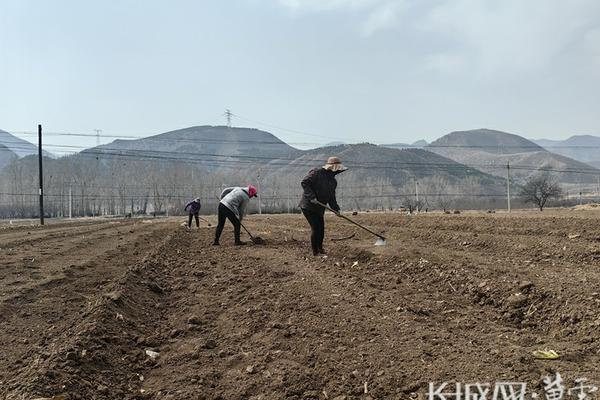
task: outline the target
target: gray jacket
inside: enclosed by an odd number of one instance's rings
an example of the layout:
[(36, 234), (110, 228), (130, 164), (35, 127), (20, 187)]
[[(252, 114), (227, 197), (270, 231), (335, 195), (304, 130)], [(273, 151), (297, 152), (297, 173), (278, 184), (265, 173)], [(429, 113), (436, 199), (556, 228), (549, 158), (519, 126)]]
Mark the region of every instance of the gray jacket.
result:
[(250, 199), (249, 195), (245, 189), (241, 187), (226, 188), (222, 193), (220, 203), (224, 205), (235, 214), (237, 218), (241, 221), (246, 213), (246, 209)]

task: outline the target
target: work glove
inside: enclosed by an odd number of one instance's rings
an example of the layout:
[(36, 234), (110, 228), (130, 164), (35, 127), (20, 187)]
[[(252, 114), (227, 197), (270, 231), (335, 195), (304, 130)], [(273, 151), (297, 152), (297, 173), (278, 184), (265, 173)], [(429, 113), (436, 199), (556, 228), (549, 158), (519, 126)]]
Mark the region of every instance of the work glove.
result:
[(313, 204), (319, 204), (319, 202), (317, 198), (312, 198), (314, 199), (310, 199), (310, 202)]
[(341, 210), (337, 209), (339, 210), (333, 210), (336, 216), (341, 217)]

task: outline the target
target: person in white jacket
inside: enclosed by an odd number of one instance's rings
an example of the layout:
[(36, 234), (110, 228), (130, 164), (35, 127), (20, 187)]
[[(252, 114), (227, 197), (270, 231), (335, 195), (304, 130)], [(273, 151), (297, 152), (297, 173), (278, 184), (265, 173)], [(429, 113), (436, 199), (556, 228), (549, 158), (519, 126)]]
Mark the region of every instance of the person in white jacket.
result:
[(245, 187), (239, 187), (227, 188), (221, 193), (218, 211), (218, 223), (215, 234), (213, 245), (218, 246), (220, 238), (226, 219), (229, 219), (234, 228), (235, 245), (242, 245), (246, 243), (240, 240), (240, 234), (241, 222), (245, 216), (248, 203), (250, 199), (257, 196), (257, 189), (252, 184)]

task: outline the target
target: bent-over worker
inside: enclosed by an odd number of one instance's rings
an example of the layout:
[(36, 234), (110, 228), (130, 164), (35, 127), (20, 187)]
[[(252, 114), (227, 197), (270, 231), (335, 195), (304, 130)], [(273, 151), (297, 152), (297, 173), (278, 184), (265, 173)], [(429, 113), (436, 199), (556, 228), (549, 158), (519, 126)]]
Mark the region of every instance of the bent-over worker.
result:
[(251, 184), (246, 187), (239, 187), (227, 188), (221, 193), (218, 211), (218, 223), (215, 234), (213, 245), (219, 245), (220, 237), (225, 224), (226, 219), (229, 219), (234, 228), (234, 233), (235, 245), (244, 245), (245, 243), (240, 240), (240, 233), (241, 221), (243, 220), (250, 199), (257, 196), (257, 189)]

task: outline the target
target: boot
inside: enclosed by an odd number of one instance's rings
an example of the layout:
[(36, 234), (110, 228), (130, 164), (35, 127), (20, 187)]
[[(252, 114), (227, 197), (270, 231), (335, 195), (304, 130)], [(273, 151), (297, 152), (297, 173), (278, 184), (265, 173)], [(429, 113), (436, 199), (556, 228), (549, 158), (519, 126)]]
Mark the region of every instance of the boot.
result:
[(234, 244), (237, 246), (242, 246), (247, 244), (248, 243), (239, 240), (237, 242), (236, 240)]

